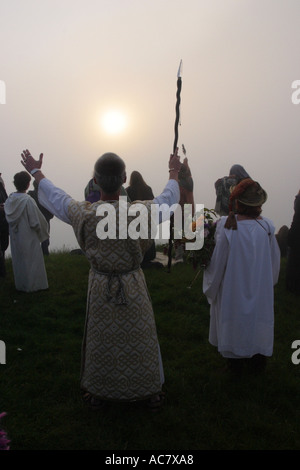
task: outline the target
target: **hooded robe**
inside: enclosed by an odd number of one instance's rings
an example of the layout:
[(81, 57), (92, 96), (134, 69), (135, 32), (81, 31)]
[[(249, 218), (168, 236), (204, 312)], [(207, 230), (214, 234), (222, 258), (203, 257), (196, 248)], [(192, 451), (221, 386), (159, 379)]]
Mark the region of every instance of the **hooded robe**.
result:
[(48, 224), (35, 202), (28, 194), (15, 192), (9, 196), (4, 205), (6, 218), (9, 225), (10, 240), (12, 261), (16, 290), (30, 292), (46, 289), (48, 288), (48, 283), (43, 254), (40, 243), (49, 238)]

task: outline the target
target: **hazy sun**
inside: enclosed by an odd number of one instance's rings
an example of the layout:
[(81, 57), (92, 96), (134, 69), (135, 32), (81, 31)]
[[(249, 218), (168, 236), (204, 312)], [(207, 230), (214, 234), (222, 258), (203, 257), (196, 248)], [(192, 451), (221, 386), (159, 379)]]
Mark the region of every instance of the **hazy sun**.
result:
[(102, 127), (106, 133), (111, 134), (118, 134), (123, 133), (127, 126), (127, 119), (124, 113), (120, 111), (116, 110), (112, 110), (107, 112), (102, 116), (102, 117), (101, 121)]

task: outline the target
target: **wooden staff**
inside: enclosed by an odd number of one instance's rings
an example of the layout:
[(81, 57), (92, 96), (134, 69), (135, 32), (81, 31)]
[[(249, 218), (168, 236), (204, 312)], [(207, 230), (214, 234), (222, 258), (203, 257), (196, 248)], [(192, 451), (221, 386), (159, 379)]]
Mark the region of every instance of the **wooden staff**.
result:
[[(176, 104), (175, 109), (176, 115), (174, 129), (175, 135), (173, 147), (173, 155), (177, 149), (178, 139), (178, 128), (180, 121), (180, 112), (181, 94), (182, 82), (181, 75), (182, 63), (181, 59), (177, 75), (177, 81)], [(168, 251), (168, 273), (171, 269), (172, 257), (173, 242), (174, 236), (173, 230), (174, 224), (174, 215), (172, 215), (170, 219), (170, 233)]]

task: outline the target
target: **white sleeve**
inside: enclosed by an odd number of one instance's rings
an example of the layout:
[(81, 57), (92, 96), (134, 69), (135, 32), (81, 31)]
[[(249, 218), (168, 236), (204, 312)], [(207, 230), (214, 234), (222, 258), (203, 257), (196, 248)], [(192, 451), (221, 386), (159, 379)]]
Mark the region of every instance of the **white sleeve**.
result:
[[(170, 218), (170, 208), (171, 206), (179, 203), (180, 197), (180, 191), (178, 182), (173, 179), (169, 179), (162, 193), (152, 201), (159, 207), (159, 223), (162, 223)], [(171, 212), (172, 214), (176, 208), (175, 206)]]
[(71, 225), (71, 222), (68, 215), (68, 208), (69, 204), (72, 199), (70, 196), (61, 189), (55, 186), (51, 181), (44, 177), (39, 183), (38, 190), (38, 197), (40, 204), (62, 221)]
[(271, 257), (272, 265), (273, 283), (275, 286), (278, 282), (280, 270), (281, 255), (279, 246), (275, 235), (273, 234), (271, 238)]
[(204, 271), (203, 276), (203, 292), (206, 296), (210, 305), (214, 301), (217, 296), (218, 292), (222, 283), (225, 270), (229, 253), (229, 244), (226, 236), (224, 231), (224, 227), (222, 223), (218, 222), (215, 236), (216, 240), (216, 243), (211, 260), (208, 266)]

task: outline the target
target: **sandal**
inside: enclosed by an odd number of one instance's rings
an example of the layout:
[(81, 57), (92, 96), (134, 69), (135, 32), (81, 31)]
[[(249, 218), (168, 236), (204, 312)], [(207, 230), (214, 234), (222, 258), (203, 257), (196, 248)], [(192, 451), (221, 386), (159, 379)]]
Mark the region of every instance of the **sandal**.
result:
[(157, 395), (151, 397), (147, 402), (147, 406), (151, 411), (155, 412), (159, 410), (162, 406), (165, 398), (165, 393), (162, 392)]
[(98, 409), (103, 407), (105, 403), (104, 401), (96, 397), (90, 393), (88, 392), (82, 392), (82, 398), (83, 402), (89, 406), (93, 409)]

